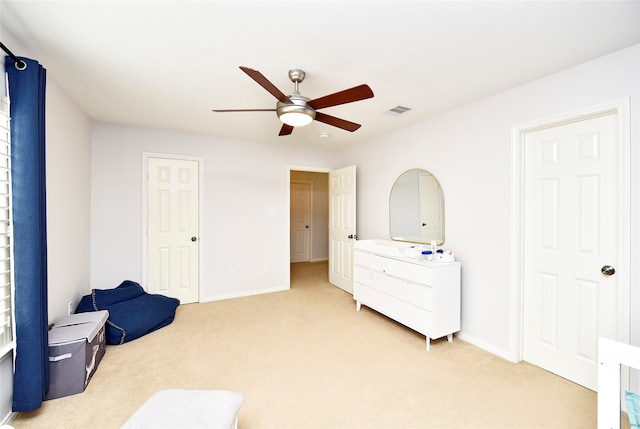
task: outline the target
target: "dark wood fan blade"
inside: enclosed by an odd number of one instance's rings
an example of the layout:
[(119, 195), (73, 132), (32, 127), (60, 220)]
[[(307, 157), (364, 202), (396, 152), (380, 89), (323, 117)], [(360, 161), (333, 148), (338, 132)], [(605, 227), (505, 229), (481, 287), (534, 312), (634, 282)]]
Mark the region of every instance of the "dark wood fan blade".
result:
[(315, 109), (319, 109), (339, 105), (374, 97), (373, 92), (369, 86), (365, 84), (348, 89), (312, 100), (307, 103), (310, 106)]
[(316, 112), (315, 120), (322, 122), (326, 124), (334, 126), (348, 131), (353, 132), (360, 128), (362, 125), (339, 118), (319, 112)]
[(272, 111), (276, 111), (276, 109), (214, 109), (211, 111), (216, 112), (253, 112)]
[(284, 123), (279, 133), (279, 136), (290, 135), (292, 132), (294, 128), (293, 126), (285, 124)]
[(265, 77), (258, 71), (246, 67), (240, 66), (240, 69), (246, 73), (250, 77), (275, 97), (275, 98), (284, 103), (291, 103), (290, 99), (276, 87)]

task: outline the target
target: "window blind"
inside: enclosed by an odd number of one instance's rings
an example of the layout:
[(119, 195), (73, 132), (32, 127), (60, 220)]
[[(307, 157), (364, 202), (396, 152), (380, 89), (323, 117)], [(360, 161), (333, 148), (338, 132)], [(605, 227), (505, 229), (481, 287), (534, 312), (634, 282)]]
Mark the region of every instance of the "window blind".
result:
[(12, 236), (11, 213), (11, 184), (10, 141), (10, 119), (8, 115), (8, 104), (3, 102), (0, 105), (0, 358), (13, 348), (13, 333), (12, 286), (13, 282), (12, 267)]

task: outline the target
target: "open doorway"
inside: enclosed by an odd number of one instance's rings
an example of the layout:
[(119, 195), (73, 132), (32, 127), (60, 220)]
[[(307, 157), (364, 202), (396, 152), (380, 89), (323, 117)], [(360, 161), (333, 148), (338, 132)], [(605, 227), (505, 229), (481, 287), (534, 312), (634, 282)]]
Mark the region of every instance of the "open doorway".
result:
[(310, 171), (290, 170), (290, 263), (297, 263), (327, 261), (329, 256), (328, 239), (329, 210), (328, 173), (324, 172)]

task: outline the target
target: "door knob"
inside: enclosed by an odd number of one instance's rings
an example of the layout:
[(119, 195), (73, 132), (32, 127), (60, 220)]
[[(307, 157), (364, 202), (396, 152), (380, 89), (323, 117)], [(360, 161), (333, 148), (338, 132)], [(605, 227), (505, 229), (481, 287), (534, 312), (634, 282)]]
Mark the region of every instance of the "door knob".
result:
[(192, 242), (196, 242), (197, 241), (197, 237), (193, 236), (192, 235), (191, 240)]
[(611, 266), (607, 265), (606, 265), (601, 268), (601, 273), (604, 275), (609, 276), (614, 274), (615, 272), (615, 268)]

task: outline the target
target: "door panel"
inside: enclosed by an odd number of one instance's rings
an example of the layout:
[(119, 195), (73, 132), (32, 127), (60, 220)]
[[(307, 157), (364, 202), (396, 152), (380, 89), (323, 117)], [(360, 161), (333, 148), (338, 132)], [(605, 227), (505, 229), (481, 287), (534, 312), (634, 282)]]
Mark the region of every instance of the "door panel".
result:
[(290, 262), (294, 263), (299, 262), (308, 262), (310, 259), (310, 246), (311, 230), (310, 226), (311, 218), (311, 183), (291, 182), (290, 189)]
[(329, 177), (330, 206), (329, 233), (329, 282), (348, 292), (353, 294), (353, 244), (356, 234), (356, 166), (351, 166), (330, 172)]
[(619, 235), (617, 210), (619, 198), (616, 187), (616, 116), (611, 114), (528, 133), (525, 140), (525, 212), (524, 299), (524, 330), (523, 355), (526, 360), (595, 391), (597, 383), (597, 337), (602, 336), (615, 339), (617, 334), (617, 304), (618, 286), (616, 275), (606, 276), (600, 272), (603, 265), (616, 266)]
[(158, 293), (177, 298), (183, 303), (198, 302), (199, 288), (199, 172), (198, 161), (160, 158), (148, 158), (148, 224), (148, 288), (150, 293)]

